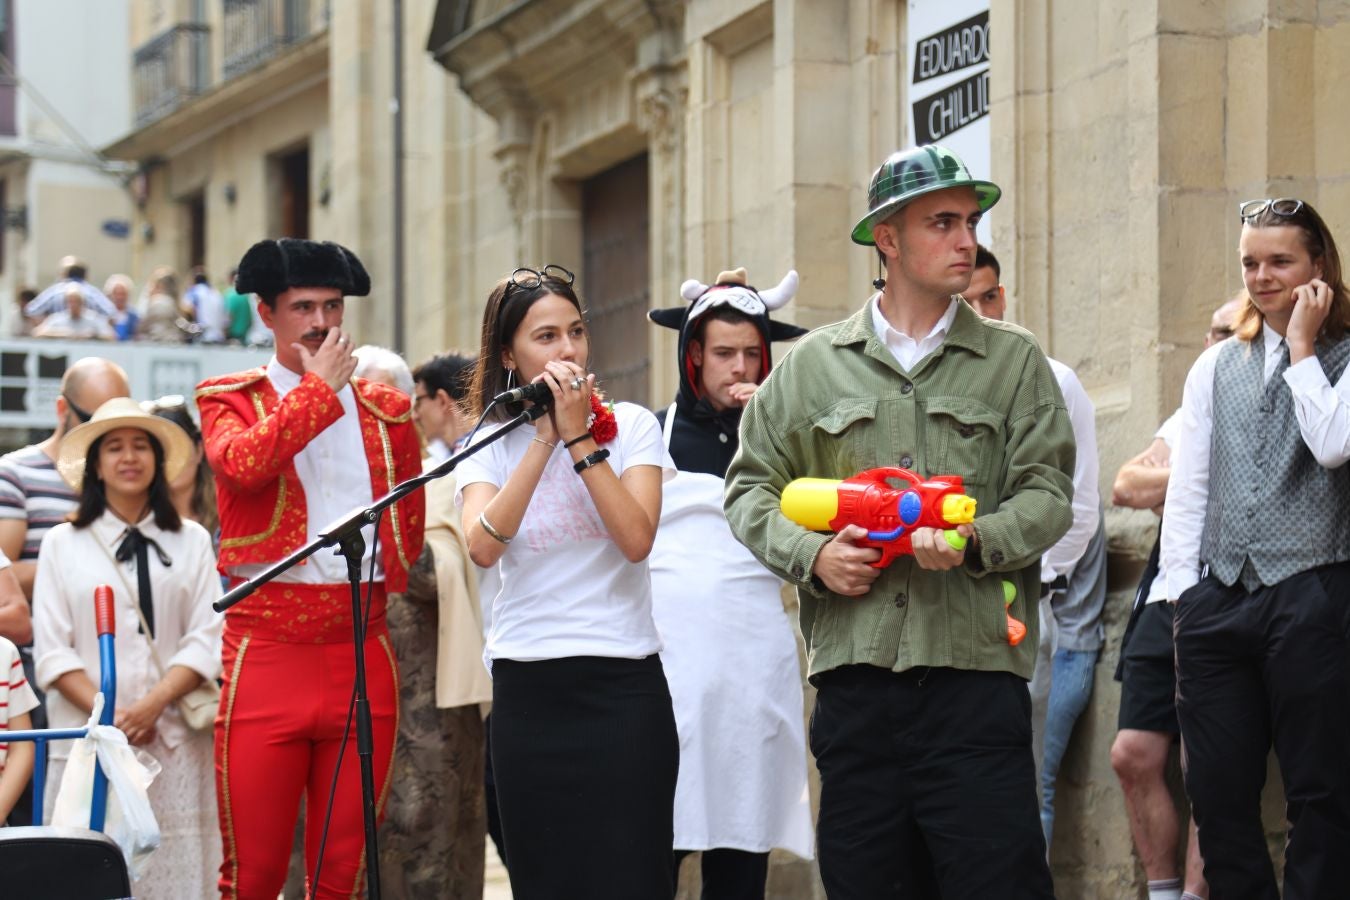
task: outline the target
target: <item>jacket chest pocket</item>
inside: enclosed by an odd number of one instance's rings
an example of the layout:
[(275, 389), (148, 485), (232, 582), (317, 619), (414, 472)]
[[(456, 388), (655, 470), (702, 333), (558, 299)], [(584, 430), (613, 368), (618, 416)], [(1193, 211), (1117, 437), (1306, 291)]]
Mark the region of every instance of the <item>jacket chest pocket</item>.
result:
[(933, 467), (927, 475), (960, 475), (968, 484), (985, 485), (990, 483), (996, 466), (1003, 456), (1005, 447), (1003, 428), (1004, 417), (989, 407), (973, 399), (961, 397), (939, 397), (928, 399), (926, 406), (926, 450)]
[(842, 400), (811, 423), (813, 443), (824, 451), (820, 461), (833, 460), (833, 472), (846, 472), (850, 474), (875, 465), (876, 421), (878, 405), (876, 398)]

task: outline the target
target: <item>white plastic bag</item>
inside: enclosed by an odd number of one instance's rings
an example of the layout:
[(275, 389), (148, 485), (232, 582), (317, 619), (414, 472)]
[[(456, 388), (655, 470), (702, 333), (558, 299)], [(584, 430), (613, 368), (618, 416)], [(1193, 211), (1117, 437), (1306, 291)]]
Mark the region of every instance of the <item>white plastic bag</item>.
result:
[(129, 745), (124, 734), (117, 727), (97, 725), (104, 701), (100, 692), (95, 699), (88, 726), (89, 736), (74, 742), (57, 794), (51, 825), (89, 828), (94, 776), (95, 756), (108, 778), (108, 797), (104, 831), (121, 847), (131, 878), (139, 879), (148, 856), (159, 846), (160, 831), (148, 798), (148, 788), (160, 770), (159, 763), (148, 754), (137, 751)]

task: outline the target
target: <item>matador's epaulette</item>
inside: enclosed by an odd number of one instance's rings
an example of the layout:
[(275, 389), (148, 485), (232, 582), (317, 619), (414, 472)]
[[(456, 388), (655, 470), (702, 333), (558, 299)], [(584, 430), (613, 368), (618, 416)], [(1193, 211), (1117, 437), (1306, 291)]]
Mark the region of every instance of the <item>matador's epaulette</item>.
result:
[(401, 424), (411, 419), (411, 402), (409, 397), (402, 392), (383, 383), (353, 377), (352, 382), (355, 395), (360, 403), (376, 417), (388, 423)]
[(197, 386), (195, 393), (197, 399), (210, 395), (225, 392), (240, 390), (249, 386), (266, 377), (266, 370), (262, 367), (256, 368), (206, 379)]

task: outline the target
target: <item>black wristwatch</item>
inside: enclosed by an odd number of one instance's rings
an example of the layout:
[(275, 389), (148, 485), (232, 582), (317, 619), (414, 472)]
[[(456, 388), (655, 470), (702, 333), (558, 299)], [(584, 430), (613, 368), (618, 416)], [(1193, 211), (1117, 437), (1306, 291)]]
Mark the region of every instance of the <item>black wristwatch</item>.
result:
[(609, 450), (605, 448), (601, 448), (583, 458), (575, 463), (573, 467), (575, 472), (579, 474), (589, 468), (599, 464), (609, 458), (610, 454)]

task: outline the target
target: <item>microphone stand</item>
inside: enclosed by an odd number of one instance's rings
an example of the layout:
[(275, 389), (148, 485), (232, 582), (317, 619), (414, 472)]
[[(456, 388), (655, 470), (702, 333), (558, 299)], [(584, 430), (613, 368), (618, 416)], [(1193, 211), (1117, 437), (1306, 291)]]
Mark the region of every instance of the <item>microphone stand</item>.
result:
[(482, 440), (467, 447), (430, 470), (396, 485), (390, 492), (367, 507), (359, 507), (326, 528), (314, 540), (258, 575), (238, 585), (212, 604), (216, 612), (223, 612), (255, 592), (260, 587), (324, 548), (336, 546), (346, 561), (351, 595), (355, 660), (355, 720), (362, 791), (368, 895), (369, 900), (380, 900), (380, 880), (377, 829), (376, 793), (374, 785), (372, 723), (367, 689), (364, 647), (365, 631), (360, 597), (361, 561), (367, 545), (360, 529), (376, 522), (385, 509), (430, 481), (448, 474), (464, 459), (519, 427), (541, 417), (551, 404), (543, 401), (526, 409)]

